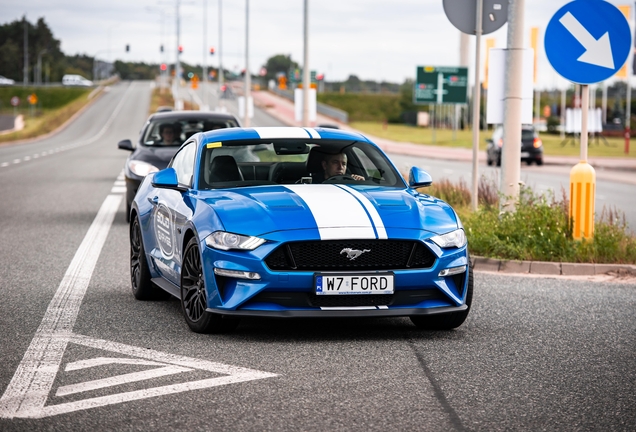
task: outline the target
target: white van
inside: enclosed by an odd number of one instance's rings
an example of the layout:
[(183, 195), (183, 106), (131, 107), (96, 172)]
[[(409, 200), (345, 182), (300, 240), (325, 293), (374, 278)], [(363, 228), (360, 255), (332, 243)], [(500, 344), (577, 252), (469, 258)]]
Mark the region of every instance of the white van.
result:
[(93, 82), (79, 75), (68, 74), (63, 76), (62, 80), (62, 84), (68, 86), (92, 86)]

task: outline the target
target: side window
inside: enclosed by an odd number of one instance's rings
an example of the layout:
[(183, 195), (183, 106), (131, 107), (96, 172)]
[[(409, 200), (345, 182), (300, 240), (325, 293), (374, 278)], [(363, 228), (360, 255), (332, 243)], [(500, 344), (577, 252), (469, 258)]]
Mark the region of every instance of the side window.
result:
[(174, 157), (170, 166), (176, 170), (179, 184), (186, 185), (190, 187), (192, 186), (192, 179), (194, 167), (196, 144), (194, 141), (185, 145)]

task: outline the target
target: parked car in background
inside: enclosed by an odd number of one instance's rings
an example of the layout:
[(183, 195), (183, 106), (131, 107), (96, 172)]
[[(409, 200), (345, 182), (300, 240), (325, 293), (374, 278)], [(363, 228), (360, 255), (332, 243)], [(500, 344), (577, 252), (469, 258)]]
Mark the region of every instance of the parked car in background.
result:
[(13, 79), (7, 78), (1, 75), (0, 76), (0, 86), (14, 85), (15, 83), (15, 81)]
[[(543, 165), (543, 143), (533, 125), (522, 125), (521, 136), (521, 161), (525, 162), (529, 165), (534, 162), (538, 165)], [(491, 138), (487, 140), (487, 165), (492, 165), (501, 166), (501, 153), (503, 142), (503, 126), (499, 125), (494, 130)]]
[(81, 75), (68, 74), (63, 76), (62, 80), (62, 84), (66, 86), (82, 86), (89, 87), (93, 85), (93, 82), (81, 76)]
[[(129, 219), (130, 206), (141, 182), (147, 174), (158, 171), (165, 168), (182, 144), (195, 133), (217, 129), (235, 127), (240, 126), (238, 121), (233, 115), (198, 111), (168, 111), (151, 115), (146, 122), (141, 131), (137, 144), (133, 145), (132, 141), (128, 139), (123, 140), (118, 143), (118, 148), (132, 152), (126, 161), (124, 169), (126, 184), (126, 218)], [(169, 142), (162, 136), (162, 132), (166, 135), (168, 130), (172, 130), (173, 136)]]
[(217, 333), (233, 330), (241, 317), (314, 318), (408, 317), (417, 327), (430, 330), (448, 330), (460, 326), (469, 314), (473, 292), (473, 272), (468, 253), (467, 239), (458, 215), (446, 202), (418, 190), (433, 183), (430, 175), (416, 166), (410, 170), (408, 183), (379, 147), (360, 134), (331, 128), (258, 127), (215, 130), (197, 134), (188, 139), (174, 156), (168, 168), (148, 175), (141, 184), (131, 207), (130, 246), (131, 291), (139, 301), (172, 295), (180, 301), (185, 320), (192, 332)]

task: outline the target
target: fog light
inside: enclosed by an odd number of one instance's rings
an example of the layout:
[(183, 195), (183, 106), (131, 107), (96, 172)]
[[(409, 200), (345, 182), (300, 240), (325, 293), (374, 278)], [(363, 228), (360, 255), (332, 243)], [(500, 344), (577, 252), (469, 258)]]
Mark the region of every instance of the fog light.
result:
[(438, 276), (440, 277), (456, 275), (456, 274), (460, 274), (466, 271), (466, 265), (455, 267), (445, 269), (441, 271), (440, 272)]
[(260, 274), (253, 272), (249, 272), (232, 270), (217, 268), (215, 268), (214, 271), (215, 274), (222, 276), (235, 278), (253, 280), (260, 280), (261, 278)]

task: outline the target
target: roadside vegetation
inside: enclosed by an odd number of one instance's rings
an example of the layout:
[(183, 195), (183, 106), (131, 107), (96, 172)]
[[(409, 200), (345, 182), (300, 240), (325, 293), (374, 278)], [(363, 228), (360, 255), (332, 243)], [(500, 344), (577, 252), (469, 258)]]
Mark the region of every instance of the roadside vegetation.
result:
[(623, 213), (617, 209), (605, 207), (596, 212), (595, 231), (593, 239), (577, 241), (572, 238), (572, 227), (568, 215), (569, 204), (566, 193), (563, 189), (558, 195), (553, 194), (539, 195), (527, 187), (522, 186), (516, 212), (500, 212), (499, 205), (500, 199), (495, 181), (482, 177), (478, 186), (479, 206), (477, 211), (473, 212), (470, 205), (471, 193), (465, 181), (453, 183), (445, 179), (419, 191), (443, 199), (455, 208), (461, 219), (467, 235), (470, 250), (473, 255), (502, 259), (538, 261), (594, 263), (636, 264), (636, 237), (629, 232)]
[[(23, 114), (24, 129), (10, 133), (0, 135), (0, 143), (33, 138), (49, 133), (61, 126), (95, 98), (88, 99), (89, 94), (94, 89), (58, 87), (41, 87), (35, 88), (14, 86), (0, 88), (0, 112), (4, 114)], [(31, 107), (27, 101), (28, 96), (35, 93), (38, 102)], [(20, 105), (14, 109), (9, 102), (15, 96), (20, 99)]]
[[(174, 107), (174, 101), (171, 90), (170, 88), (155, 87), (152, 92), (151, 97), (151, 101), (149, 109), (149, 115), (155, 113), (161, 107)], [(198, 109), (198, 105), (194, 104), (189, 101), (184, 101), (184, 110), (191, 110)]]

